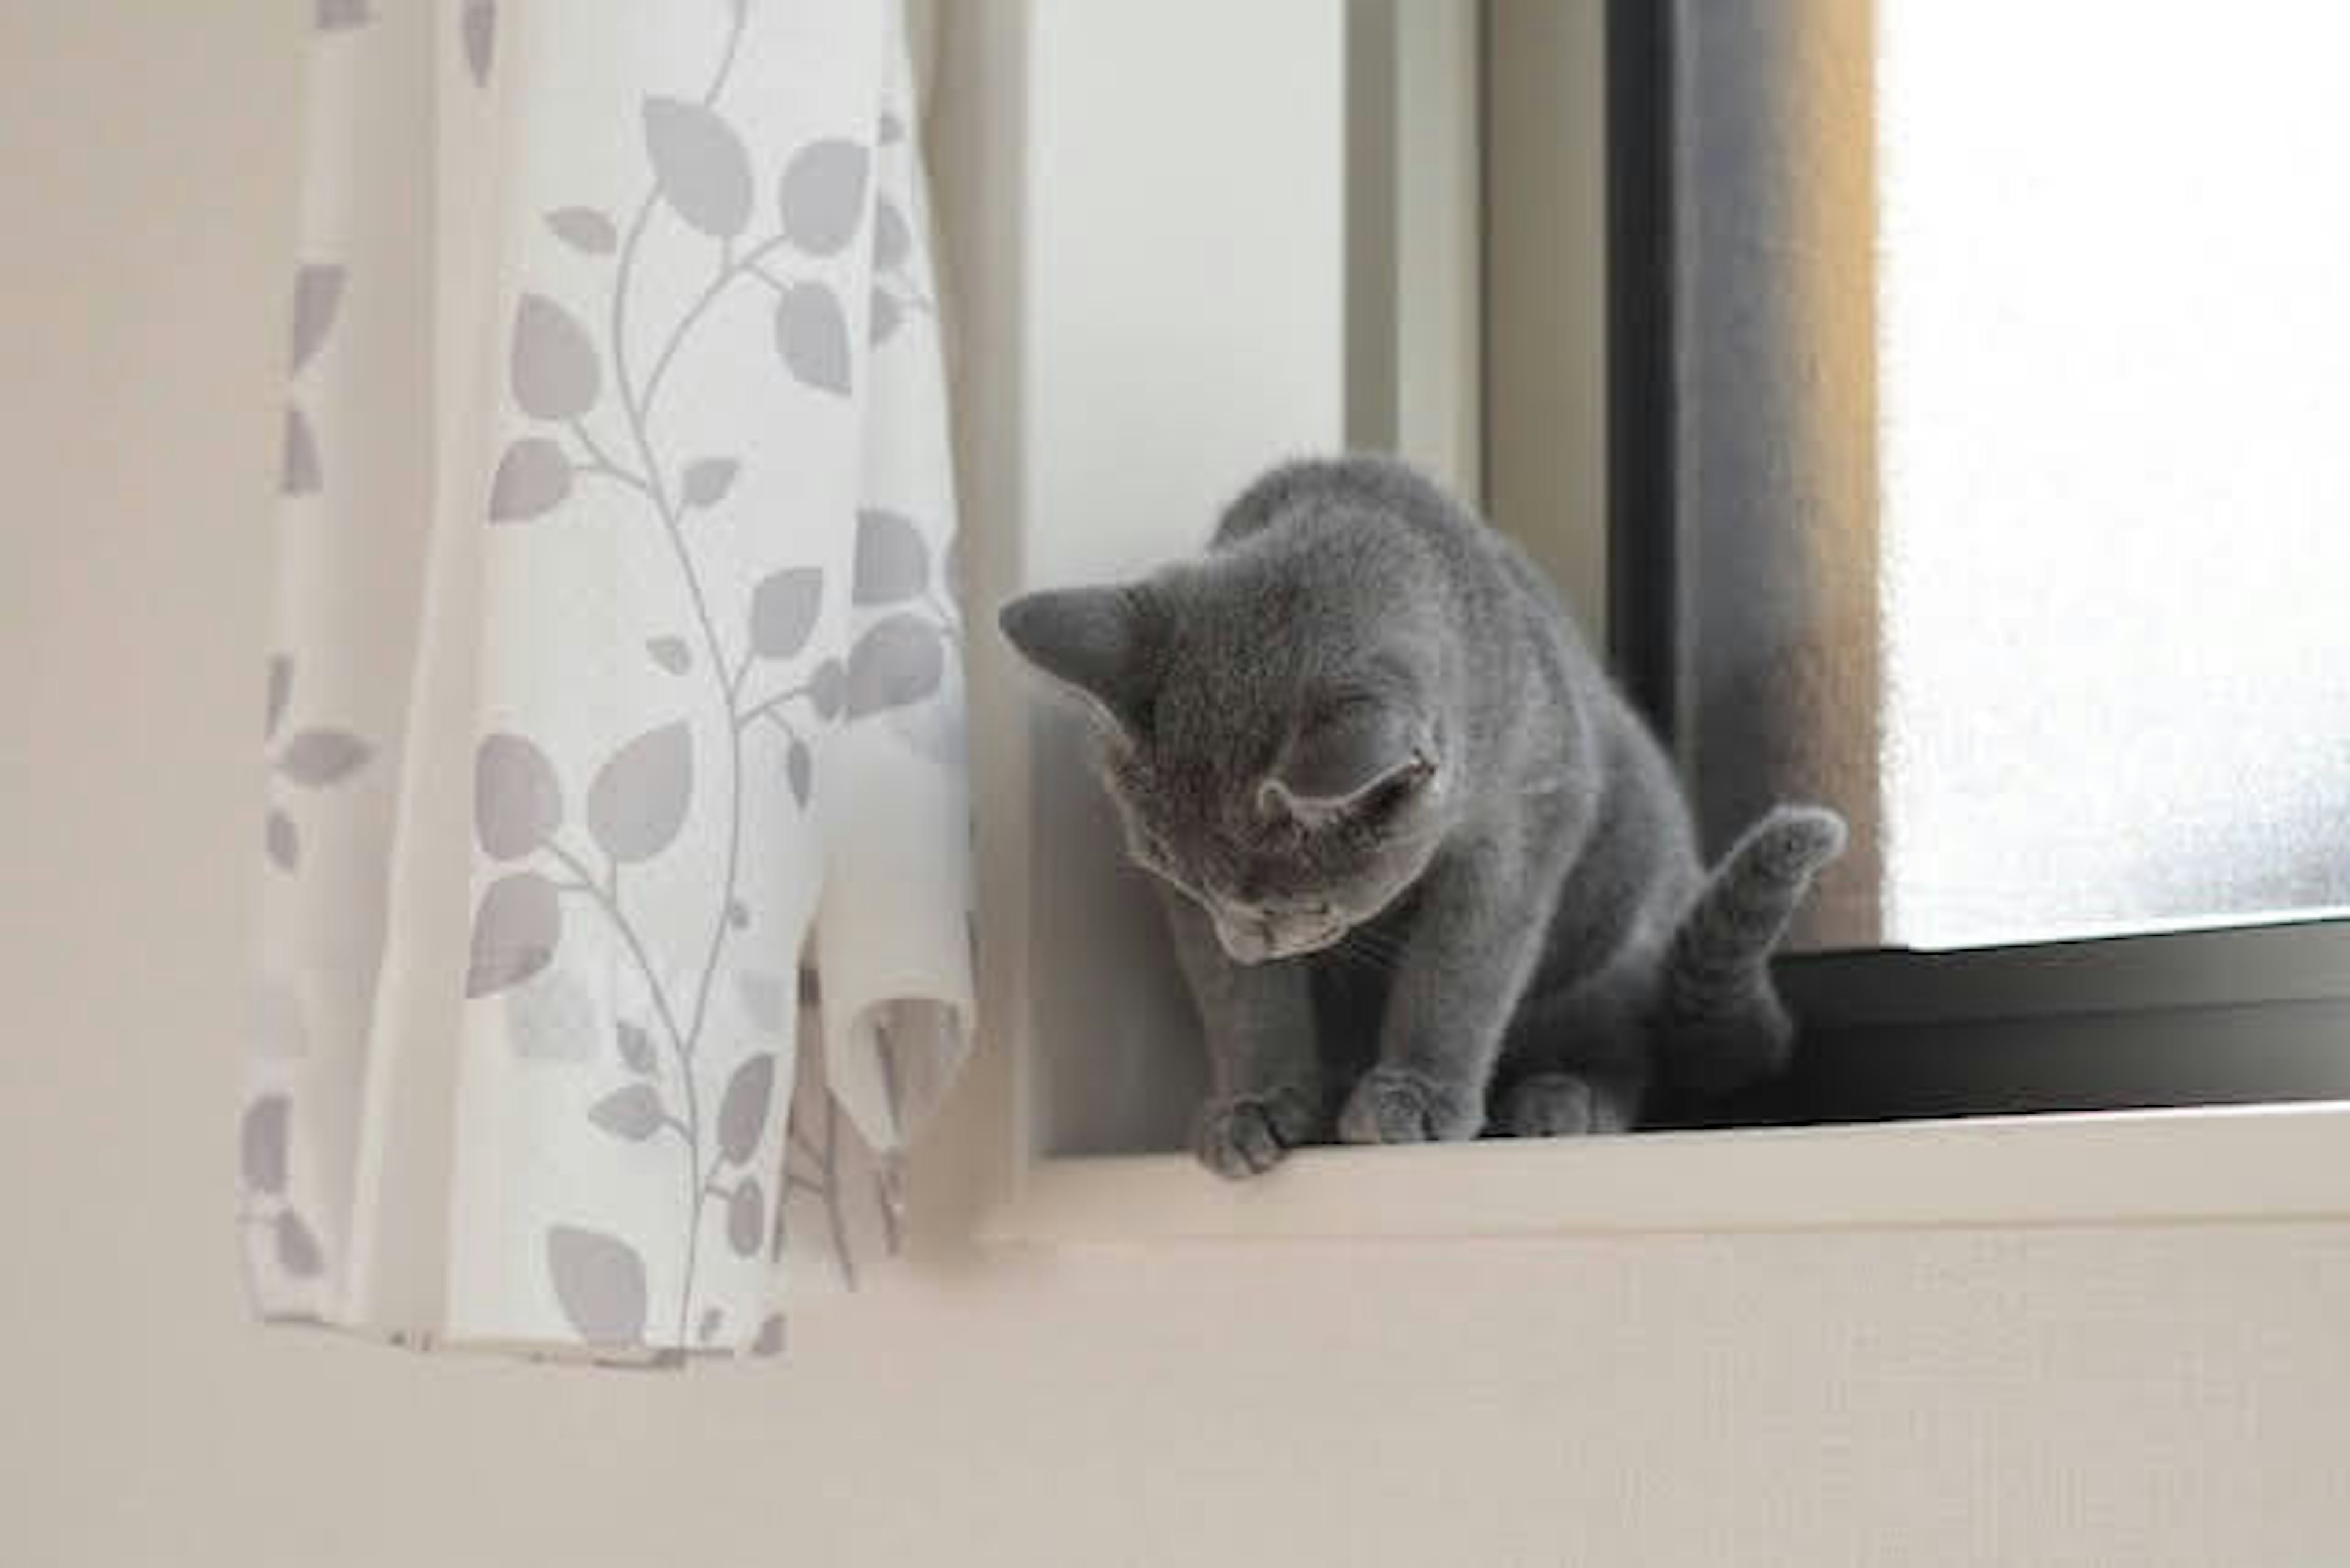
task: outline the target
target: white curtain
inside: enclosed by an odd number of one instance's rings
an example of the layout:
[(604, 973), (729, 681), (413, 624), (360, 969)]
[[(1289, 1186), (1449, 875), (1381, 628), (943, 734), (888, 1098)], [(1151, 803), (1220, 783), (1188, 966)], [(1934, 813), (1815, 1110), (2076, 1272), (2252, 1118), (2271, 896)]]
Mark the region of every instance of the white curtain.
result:
[(316, 0), (286, 430), (276, 651), (268, 669), (261, 1021), (239, 1137), (244, 1248), (260, 1311), (421, 1345), (473, 1345), (630, 1362), (777, 1348), (786, 1240), (799, 1283), (892, 1243), (898, 1216), (894, 1154), (942, 1093), (964, 1052), (971, 1000), (964, 711), (944, 391), (904, 21), (895, 0)]

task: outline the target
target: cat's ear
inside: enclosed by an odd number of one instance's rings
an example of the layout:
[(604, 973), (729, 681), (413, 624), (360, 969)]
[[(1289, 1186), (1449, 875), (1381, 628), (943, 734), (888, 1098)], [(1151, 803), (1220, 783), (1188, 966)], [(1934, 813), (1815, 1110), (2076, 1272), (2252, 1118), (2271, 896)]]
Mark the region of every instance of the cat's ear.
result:
[(1042, 590), (1012, 600), (999, 611), (999, 626), (1014, 647), (1035, 667), (1082, 696), (1106, 722), (1132, 737), (1147, 728), (1149, 705), (1158, 690), (1161, 609), (1147, 587), (1118, 586)]
[(1429, 798), (1439, 772), (1436, 748), (1423, 723), (1413, 714), (1388, 703), (1357, 702), (1309, 723), (1293, 739), (1277, 765), (1258, 788), (1258, 806), (1268, 815), (1284, 815), (1310, 828), (1349, 817), (1390, 819)]

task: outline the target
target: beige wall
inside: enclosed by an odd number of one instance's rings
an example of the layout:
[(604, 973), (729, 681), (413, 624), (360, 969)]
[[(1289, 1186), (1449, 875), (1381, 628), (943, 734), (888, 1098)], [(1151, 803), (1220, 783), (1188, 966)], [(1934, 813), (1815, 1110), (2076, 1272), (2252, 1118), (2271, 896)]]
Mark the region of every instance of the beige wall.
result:
[[(5, 472), (0, 1023), (0, 1564), (1351, 1563), (2315, 1564), (2341, 1561), (2350, 1429), (2350, 1229), (2298, 1227), (1168, 1250), (980, 1256), (954, 1244), (956, 1175), (993, 1127), (957, 1127), (917, 1175), (931, 1216), (922, 1264), (889, 1292), (800, 1315), (793, 1365), (663, 1378), (411, 1357), (246, 1323), (229, 1229), (232, 1131), (255, 845), (265, 495), (276, 441), (286, 161), (294, 114), (290, 5), (9, 0), (0, 15), (0, 472)], [(985, 459), (975, 493), (993, 504), (1017, 492)]]
[(1605, 18), (1609, 0), (1486, 0), (1482, 136), (1486, 160), (1486, 394), (1483, 444), (1487, 508), (1496, 523), (1520, 539), (1551, 576), (1596, 647), (1607, 645), (1607, 429), (1605, 358), (1588, 347), (1605, 339), (1607, 300), (1606, 167), (1606, 119)]

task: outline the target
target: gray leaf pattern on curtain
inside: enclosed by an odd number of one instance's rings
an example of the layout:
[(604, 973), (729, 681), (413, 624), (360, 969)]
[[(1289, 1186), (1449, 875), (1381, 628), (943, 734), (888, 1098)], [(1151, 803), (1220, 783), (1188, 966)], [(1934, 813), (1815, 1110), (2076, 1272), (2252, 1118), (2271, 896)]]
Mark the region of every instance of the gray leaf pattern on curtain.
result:
[(315, 0), (315, 25), (319, 31), (341, 30), (361, 26), (372, 20), (369, 0)]
[[(853, 1284), (870, 1250), (895, 1250), (900, 1199), (894, 1150), (935, 1101), (968, 1042), (964, 761), (927, 743), (961, 719), (856, 740), (869, 718), (961, 706), (960, 627), (932, 560), (952, 535), (938, 342), (901, 326), (933, 315), (912, 145), (837, 123), (776, 136), (799, 93), (818, 100), (859, 79), (897, 104), (910, 89), (895, 5), (826, 0), (678, 6), (453, 4), (442, 22), (320, 2), (321, 32), (368, 26), (391, 72), (402, 48), (494, 101), (500, 52), (557, 61), (563, 28), (608, 31), (647, 74), (609, 101), (632, 125), (636, 173), (553, 127), (588, 91), (524, 104), (503, 187), (442, 175), (440, 222), (481, 222), (465, 192), (495, 189), (508, 245), (482, 252), (512, 286), (496, 323), (496, 389), (476, 416), (432, 425), (437, 472), (457, 474), (475, 430), (497, 430), (471, 493), (476, 540), (436, 545), (421, 594), (484, 603), (476, 652), (442, 660), (431, 616), (385, 644), (411, 661), (408, 741), (389, 763), (360, 727), (308, 721), (281, 737), (312, 656), (297, 646), (271, 661), (267, 710), (275, 776), (299, 797), (372, 773), (408, 804), (397, 814), (369, 796), (370, 896), (391, 991), (340, 990), (318, 971), (272, 994), (321, 991), (338, 1018), (326, 1055), (261, 1053), (238, 1146), (256, 1295), (265, 1314), (318, 1317), (407, 1343), (577, 1344), (591, 1356), (673, 1366), (689, 1351), (776, 1354), (785, 1338), (770, 1281), (801, 1210), (795, 1253)], [(451, 990), (419, 992), (409, 954), (447, 949), (425, 914), (441, 850), (402, 826), (434, 819), (455, 722), (469, 710), (467, 836), (477, 866)], [(353, 311), (355, 256), (297, 274), (291, 358), (298, 379)], [(311, 1077), (382, 1084), (366, 1058), (389, 1050), (422, 1101), (359, 1104), (348, 1126), (314, 1127), (301, 1111)], [(289, 409), (285, 493), (313, 506), (326, 492), (316, 411)], [(415, 1297), (388, 1257), (414, 1256), (419, 1234), (447, 1251), (448, 1286), (438, 1303)], [(421, 1190), (353, 1185), (356, 1148), (372, 1138)], [(264, 830), (271, 862), (298, 867), (306, 836), (279, 799)], [(833, 513), (784, 512), (814, 465), (854, 499)], [(767, 391), (740, 352), (761, 295), (768, 301)], [(786, 994), (803, 940), (844, 1006), (827, 1015), (813, 974)], [(737, 432), (710, 411), (755, 400), (780, 416)], [(369, 352), (405, 352), (420, 335), (370, 323)], [(282, 927), (271, 961), (313, 962), (298, 927)], [(477, 1140), (495, 1127), (532, 1140), (521, 1165)], [(506, 1048), (435, 1054), (481, 1027)], [(909, 874), (908, 841), (941, 845), (934, 868)], [(512, 107), (461, 123), (489, 138), (517, 117)], [(390, 431), (328, 423), (338, 443), (389, 439)], [(323, 1231), (294, 1206), (307, 1182), (325, 1205)], [(910, 1050), (929, 1064), (907, 1093), (896, 1056)], [(446, 1142), (453, 1166), (400, 1157)], [(707, 63), (692, 87), (674, 85), (696, 49)], [(452, 297), (448, 277), (409, 300)], [(436, 506), (435, 538), (462, 520)]]
[(475, 87), (486, 86), (494, 66), (496, 28), (496, 7), (494, 0), (465, 0), (461, 16), (461, 27), (463, 53), (468, 71)]
[[(271, 775), (304, 791), (321, 791), (340, 784), (366, 764), (371, 752), (367, 742), (358, 736), (330, 725), (302, 728), (281, 741), (278, 731), (294, 699), (296, 669), (292, 655), (279, 654), (269, 660), (265, 741), (271, 742)], [(265, 850), (270, 864), (289, 874), (299, 869), (301, 836), (296, 819), (294, 800), (275, 789), (265, 819)]]
[(287, 1197), (291, 1111), (290, 1100), (281, 1093), (258, 1096), (246, 1106), (240, 1127), (240, 1164), (245, 1196), (242, 1220), (266, 1237), (266, 1244), (279, 1268), (291, 1278), (307, 1281), (320, 1273), (324, 1260), (313, 1231)]

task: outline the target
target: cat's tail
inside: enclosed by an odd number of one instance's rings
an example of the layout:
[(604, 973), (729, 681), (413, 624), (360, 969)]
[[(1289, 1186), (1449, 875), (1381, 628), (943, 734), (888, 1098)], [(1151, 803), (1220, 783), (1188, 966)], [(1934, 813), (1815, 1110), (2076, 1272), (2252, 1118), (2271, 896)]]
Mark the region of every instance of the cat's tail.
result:
[(1780, 805), (1747, 830), (1713, 870), (1679, 923), (1663, 969), (1658, 1018), (1662, 1067), (1673, 1084), (1704, 1094), (1721, 1094), (1784, 1068), (1794, 1029), (1770, 976), (1770, 957), (1818, 872), (1840, 855), (1846, 842), (1846, 825), (1832, 809)]

